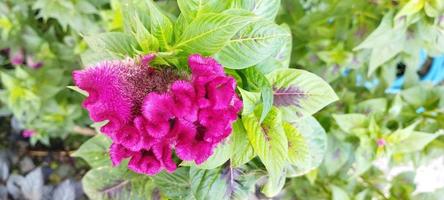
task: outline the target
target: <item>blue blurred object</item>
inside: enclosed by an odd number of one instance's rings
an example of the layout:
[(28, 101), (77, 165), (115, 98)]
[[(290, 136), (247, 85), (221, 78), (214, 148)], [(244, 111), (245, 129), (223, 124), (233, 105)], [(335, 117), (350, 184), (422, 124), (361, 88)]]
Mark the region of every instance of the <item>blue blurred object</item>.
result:
[[(425, 82), (429, 82), (433, 84), (434, 85), (438, 84), (443, 81), (444, 81), (444, 54), (443, 56), (435, 57), (429, 70), (426, 75), (421, 78), (421, 81)], [(404, 83), (404, 77), (402, 76), (398, 78), (397, 78), (390, 87), (386, 89), (386, 93), (396, 93), (400, 92)], [(425, 63), (427, 58), (427, 54), (425, 51), (421, 51), (420, 56), (420, 64), (421, 66)]]

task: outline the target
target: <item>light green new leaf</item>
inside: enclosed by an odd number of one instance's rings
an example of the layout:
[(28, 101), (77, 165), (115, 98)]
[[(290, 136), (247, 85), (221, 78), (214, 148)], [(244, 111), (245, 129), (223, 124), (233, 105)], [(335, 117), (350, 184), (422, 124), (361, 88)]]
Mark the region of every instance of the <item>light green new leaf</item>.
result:
[(389, 144), (389, 148), (392, 149), (393, 153), (408, 153), (422, 150), (424, 147), (437, 138), (442, 135), (444, 135), (444, 132), (434, 133), (436, 134), (413, 131), (409, 136), (393, 144)]
[(330, 185), (330, 187), (332, 191), (332, 200), (350, 200), (350, 198), (345, 190), (339, 187), (334, 185)]
[(295, 115), (293, 119), (298, 118), (298, 115), (311, 115), (317, 112), (324, 107), (338, 99), (338, 98), (333, 89), (323, 79), (312, 73), (303, 70), (293, 69), (283, 69), (272, 72), (266, 76), (272, 85), (274, 92), (274, 105), (282, 109), (286, 109), (290, 111), (285, 113), (292, 113)]
[(242, 165), (250, 161), (255, 155), (254, 149), (253, 148), (248, 139), (247, 133), (242, 122), (242, 120), (237, 120), (233, 125), (233, 131), (231, 137), (232, 146), (231, 149), (231, 157), (230, 161), (232, 167), (237, 167)]
[(327, 136), (324, 129), (314, 117), (308, 116), (293, 124), (288, 124), (284, 126), (287, 136), (289, 144), (289, 154), (288, 159), (292, 165), (287, 167), (287, 176), (293, 177), (303, 175), (313, 170), (318, 167), (322, 162), (327, 150)]
[(100, 166), (102, 167), (94, 168), (86, 173), (82, 180), (83, 188), (85, 192), (90, 199), (103, 200), (123, 200), (130, 199), (135, 200), (150, 199), (154, 188), (152, 183), (149, 177), (141, 175), (135, 174), (124, 167)]
[(138, 46), (137, 40), (128, 34), (117, 32), (111, 32), (107, 33), (103, 33), (85, 37), (84, 40), (93, 51), (98, 52), (106, 52), (118, 58), (123, 58), (129, 56), (133, 56), (137, 53), (134, 51)]
[(135, 14), (131, 19), (132, 23), (129, 25), (133, 26), (131, 28), (132, 35), (134, 36), (138, 43), (144, 53), (153, 52), (157, 52), (159, 48), (160, 45), (158, 40), (155, 36), (151, 34), (143, 24), (139, 17)]
[(260, 21), (249, 25), (239, 31), (227, 44), (221, 51), (216, 54), (215, 57), (221, 64), (228, 68), (237, 69), (246, 68), (257, 64), (274, 54), (278, 54), (278, 52), (285, 45), (286, 41), (291, 40), (291, 34), (287, 29), (272, 22), (264, 21)]
[(247, 10), (252, 12), (256, 15), (262, 17), (271, 21), (274, 21), (275, 18), (278, 13), (280, 6), (280, 0), (233, 0), (232, 7), (235, 8), (239, 8)]
[(190, 53), (199, 53), (205, 55), (211, 55), (217, 52), (225, 46), (226, 44), (238, 31), (249, 23), (253, 21), (252, 17), (234, 15), (230, 14), (220, 13), (213, 13), (209, 14), (204, 14), (197, 17), (192, 23), (188, 25), (179, 39), (177, 43), (174, 47), (176, 49), (182, 49)]
[(105, 136), (101, 134), (98, 134), (81, 145), (79, 149), (72, 154), (72, 156), (79, 157), (85, 160), (91, 167), (110, 166), (111, 166), (111, 162), (109, 158), (108, 151), (111, 144), (111, 140)]
[(150, 31), (158, 40), (161, 48), (165, 49), (169, 49), (169, 45), (172, 41), (173, 35), (173, 24), (169, 18), (164, 14), (162, 12), (156, 5), (152, 0), (146, 0), (147, 6), (149, 10), (150, 16), (151, 27)]
[(255, 111), (254, 114), (243, 116), (243, 123), (247, 132), (248, 138), (255, 152), (267, 169), (269, 176), (268, 184), (261, 190), (268, 196), (273, 196), (277, 194), (279, 186), (281, 186), (282, 176), (287, 159), (288, 151), (288, 142), (282, 124), (282, 118), (278, 108), (272, 108), (262, 124), (259, 123), (259, 117), (262, 110), (260, 105)]
[(68, 86), (66, 87), (81, 94), (84, 96), (87, 96), (85, 97), (89, 96), (88, 92), (79, 88), (80, 87), (74, 86)]
[(261, 93), (261, 98), (263, 107), (260, 119), (260, 123), (262, 123), (268, 113), (273, 105), (273, 92), (271, 86), (271, 85), (265, 76), (260, 71), (255, 68), (249, 68), (244, 70), (245, 74), (245, 78), (246, 77), (249, 84), (250, 89), (254, 91), (260, 91)]
[(409, 16), (410, 16), (420, 11), (424, 7), (426, 0), (410, 0), (399, 12), (395, 17), (395, 19), (398, 19), (402, 17)]
[(343, 131), (347, 133), (351, 133), (354, 128), (366, 128), (368, 122), (367, 118), (368, 118), (366, 115), (357, 113), (352, 113), (348, 114), (333, 114), (333, 117), (338, 125)]
[(243, 103), (243, 106), (242, 115), (248, 115), (254, 112), (254, 110), (256, 107), (260, 102), (261, 97), (261, 93), (257, 92), (251, 92), (241, 89), (243, 88), (238, 88), (239, 92), (240, 91)]
[(371, 49), (371, 53), (368, 74), (370, 75), (380, 66), (396, 56), (398, 54), (403, 51), (406, 38), (406, 31), (405, 27), (401, 26), (397, 27), (393, 27), (392, 22), (393, 13), (391, 12), (384, 16), (383, 20), (376, 30), (374, 31), (357, 47), (353, 50)]

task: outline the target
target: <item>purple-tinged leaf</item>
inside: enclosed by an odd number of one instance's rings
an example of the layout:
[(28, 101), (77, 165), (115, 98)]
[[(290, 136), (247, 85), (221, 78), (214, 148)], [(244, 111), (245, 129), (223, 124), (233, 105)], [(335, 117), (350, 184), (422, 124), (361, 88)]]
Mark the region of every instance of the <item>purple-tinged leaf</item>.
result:
[(296, 87), (292, 86), (285, 88), (274, 88), (273, 91), (274, 101), (274, 105), (279, 107), (282, 106), (290, 106), (295, 105), (293, 106), (301, 107), (300, 102), (303, 99), (307, 97), (306, 93), (302, 90)]

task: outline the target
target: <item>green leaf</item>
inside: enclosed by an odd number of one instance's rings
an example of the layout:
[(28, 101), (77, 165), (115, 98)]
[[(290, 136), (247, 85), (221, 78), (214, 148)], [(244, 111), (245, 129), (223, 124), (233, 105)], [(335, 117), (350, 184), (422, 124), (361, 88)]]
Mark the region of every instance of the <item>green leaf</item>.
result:
[(420, 11), (424, 7), (426, 0), (410, 0), (407, 4), (403, 6), (403, 7), (396, 16), (395, 19), (399, 19), (400, 17), (409, 16), (414, 14)]
[(263, 61), (272, 55), (277, 53), (285, 45), (286, 41), (291, 40), (291, 34), (287, 28), (274, 24), (276, 23), (265, 21), (259, 21), (259, 22), (250, 24), (242, 29), (232, 38), (228, 42), (225, 47), (220, 50), (214, 57), (225, 67), (233, 69), (241, 69), (253, 66)]
[(334, 185), (330, 185), (330, 187), (332, 191), (332, 200), (350, 200), (350, 199), (346, 191), (343, 191), (345, 190), (339, 187)]
[(77, 157), (79, 157), (85, 160), (91, 167), (110, 166), (111, 166), (111, 162), (109, 158), (108, 151), (111, 144), (111, 143), (110, 139), (105, 136), (101, 134), (98, 134), (81, 145), (79, 149), (72, 154), (72, 156)]
[(220, 12), (225, 9), (227, 5), (226, 5), (229, 1), (207, 0), (177, 0), (177, 3), (179, 7), (182, 14), (186, 20), (190, 22), (191, 21), (197, 17), (203, 14), (208, 13), (216, 13)]
[(393, 153), (408, 153), (422, 150), (423, 148), (438, 137), (442, 135), (444, 135), (444, 132), (439, 132), (434, 134), (421, 132), (413, 131), (406, 137), (400, 140), (393, 144), (389, 144), (389, 148), (392, 149)]
[(134, 51), (138, 46), (137, 40), (130, 35), (124, 33), (116, 32), (110, 32), (108, 33), (103, 33), (85, 37), (84, 39), (90, 48), (96, 52), (106, 52), (118, 58), (124, 58), (128, 56), (133, 56), (137, 53)]
[(252, 12), (256, 15), (262, 17), (271, 21), (274, 21), (275, 18), (278, 13), (280, 6), (280, 0), (233, 0), (233, 5), (231, 7), (244, 9)]
[(258, 178), (258, 174), (253, 169), (235, 168), (218, 168), (210, 170), (196, 169), (198, 168), (191, 167), (190, 169), (186, 168), (178, 168), (175, 172), (171, 174), (163, 172), (153, 177), (155, 185), (160, 189), (161, 193), (170, 199), (231, 199), (247, 199), (254, 191), (254, 186)]
[(282, 124), (282, 118), (278, 109), (272, 108), (262, 124), (259, 123), (259, 117), (262, 110), (261, 106), (258, 106), (254, 113), (249, 115), (243, 116), (243, 122), (250, 142), (255, 152), (265, 166), (269, 174), (269, 180), (266, 187), (264, 187), (262, 191), (268, 196), (273, 196), (277, 194), (276, 188), (281, 185), (282, 175), (284, 172), (284, 167), (286, 163), (288, 151), (288, 142)]
[(260, 103), (261, 95), (259, 92), (251, 92), (241, 89), (243, 88), (238, 88), (238, 89), (240, 92), (242, 97), (243, 105), (242, 115), (248, 115), (254, 112), (255, 107)]
[(126, 166), (120, 167), (103, 166), (101, 167), (95, 168), (86, 173), (82, 180), (83, 188), (85, 192), (91, 200), (92, 199), (103, 200), (108, 199), (119, 200), (134, 199), (134, 200), (141, 199), (150, 199), (154, 188), (152, 183), (149, 177), (133, 173), (126, 169)]
[(403, 51), (406, 38), (406, 32), (405, 27), (401, 26), (397, 27), (392, 27), (392, 19), (393, 13), (391, 12), (385, 15), (381, 23), (375, 31), (374, 31), (357, 47), (353, 50), (371, 49), (371, 53), (369, 67), (368, 75), (370, 75), (380, 66), (396, 56), (398, 54)]
[(153, 52), (157, 52), (160, 46), (159, 41), (155, 36), (151, 34), (143, 24), (139, 17), (135, 14), (131, 19), (131, 26), (133, 26), (131, 32), (134, 37), (137, 41), (141, 49), (144, 53)]
[(65, 1), (43, 0), (38, 0), (33, 2), (32, 8), (35, 10), (38, 10), (37, 18), (42, 18), (46, 21), (51, 18), (56, 19), (65, 30), (69, 27), (71, 27), (76, 31), (82, 33), (93, 33), (98, 31), (98, 27), (94, 22), (91, 14), (95, 13), (96, 11), (95, 7), (86, 1)]
[(198, 16), (191, 24), (187, 26), (182, 35), (179, 39), (177, 43), (174, 47), (176, 49), (182, 49), (190, 53), (198, 53), (206, 55), (211, 55), (217, 52), (224, 47), (227, 42), (242, 28), (249, 23), (253, 21), (252, 17), (241, 16), (229, 14), (221, 13), (217, 14), (214, 13), (210, 14), (206, 14)]
[(243, 125), (241, 120), (237, 120), (233, 125), (233, 130), (231, 138), (232, 144), (231, 151), (232, 149), (230, 162), (232, 167), (237, 167), (242, 165), (250, 161), (255, 155), (254, 150), (248, 139), (247, 133)]
[[(267, 58), (263, 61), (257, 64), (256, 66), (262, 73), (267, 74), (275, 70), (284, 68), (288, 68), (290, 64), (291, 55), (292, 51), (292, 39), (287, 39), (283, 41), (283, 45), (279, 47), (278, 52), (274, 53)], [(287, 32), (291, 35), (291, 31), (289, 26), (285, 24), (281, 25), (281, 27)]]
[(368, 123), (368, 118), (366, 115), (362, 114), (355, 113), (352, 113), (348, 114), (334, 114), (333, 117), (338, 125), (343, 131), (347, 133), (351, 133), (353, 129), (358, 128), (366, 128), (366, 126)]
[(296, 115), (293, 120), (297, 118), (297, 115), (311, 115), (317, 112), (324, 107), (338, 99), (338, 98), (333, 89), (321, 78), (314, 74), (303, 70), (291, 69), (281, 69), (283, 70), (278, 70), (267, 75), (268, 79), (272, 85), (274, 92), (274, 105), (280, 108), (289, 110)]
[(179, 168), (173, 173), (162, 172), (152, 177), (155, 184), (165, 196), (171, 199), (192, 199), (190, 196), (191, 184), (189, 176), (189, 169), (184, 167)]
[(88, 92), (79, 88), (80, 87), (74, 86), (68, 86), (66, 87), (81, 94), (84, 96), (87, 96), (85, 97), (89, 96)]
[(330, 134), (328, 137), (327, 153), (324, 160), (323, 166), (324, 166), (326, 170), (328, 175), (332, 175), (338, 172), (346, 163), (350, 157), (350, 154), (352, 150), (351, 145), (348, 143), (344, 143), (339, 140)]
[(372, 114), (379, 113), (384, 113), (386, 112), (388, 103), (386, 98), (374, 98), (376, 99), (371, 99), (360, 102), (357, 106), (357, 112), (364, 113), (368, 113)]
[(173, 25), (170, 19), (165, 15), (162, 12), (156, 5), (152, 0), (146, 0), (146, 1), (150, 15), (151, 28), (150, 31), (158, 40), (161, 48), (164, 49), (169, 49), (169, 45), (172, 41), (173, 35)]
[(327, 151), (327, 136), (324, 129), (314, 117), (308, 116), (293, 124), (284, 123), (284, 128), (286, 132), (289, 144), (289, 154), (288, 159), (292, 166), (288, 167), (287, 177), (288, 176), (292, 177), (296, 176), (300, 176), (310, 172), (311, 171), (320, 166), (325, 155)]
[(271, 86), (271, 85), (265, 76), (261, 72), (254, 68), (249, 68), (245, 70), (244, 69), (245, 74), (245, 78), (246, 77), (249, 84), (250, 89), (255, 90), (259, 90), (261, 93), (261, 98), (263, 107), (260, 119), (260, 123), (262, 123), (268, 113), (273, 105), (273, 92)]

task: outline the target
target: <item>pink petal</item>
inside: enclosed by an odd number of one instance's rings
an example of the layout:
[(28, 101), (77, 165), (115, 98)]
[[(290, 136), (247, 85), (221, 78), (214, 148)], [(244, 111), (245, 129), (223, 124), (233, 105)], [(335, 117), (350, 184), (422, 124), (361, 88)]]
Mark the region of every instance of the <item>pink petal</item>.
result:
[(133, 155), (128, 164), (128, 168), (137, 173), (150, 175), (154, 175), (158, 173), (162, 170), (161, 164), (159, 160), (157, 160), (152, 151), (147, 151), (143, 150)]
[(130, 157), (135, 153), (131, 151), (119, 144), (113, 143), (110, 148), (110, 156), (113, 166), (116, 166), (120, 164), (122, 160)]
[(224, 75), (223, 67), (215, 60), (213, 58), (209, 57), (204, 57), (198, 54), (195, 54), (188, 57), (188, 63), (191, 69), (193, 76), (193, 77), (198, 76), (207, 76), (220, 75)]

